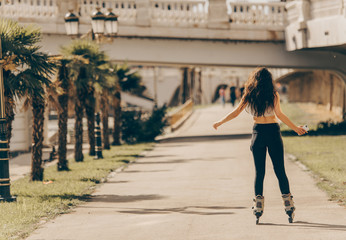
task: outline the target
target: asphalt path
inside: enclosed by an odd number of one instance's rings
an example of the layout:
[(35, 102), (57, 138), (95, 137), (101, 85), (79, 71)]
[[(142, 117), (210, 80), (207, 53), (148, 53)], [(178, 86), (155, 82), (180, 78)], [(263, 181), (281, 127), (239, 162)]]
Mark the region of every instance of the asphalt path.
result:
[(262, 240), (274, 239), (317, 240), (342, 240), (346, 239), (346, 210), (334, 202), (328, 201), (327, 195), (317, 187), (310, 173), (304, 170), (296, 163), (286, 159), (286, 168), (297, 210), (294, 224), (289, 224), (283, 206), (277, 180), (273, 171), (271, 162), (268, 157), (266, 177), (264, 185), (265, 209), (259, 225), (255, 225), (255, 218), (252, 213), (254, 166), (249, 146), (252, 121), (250, 116), (243, 114), (233, 121), (216, 131), (212, 129), (211, 124), (233, 108), (229, 107), (214, 106), (198, 110), (194, 114), (178, 132), (171, 136), (172, 141), (167, 140), (157, 144), (154, 149), (121, 171), (110, 175), (109, 179), (96, 190), (91, 200), (78, 207), (71, 213), (62, 215), (51, 221), (40, 226), (28, 239), (33, 240), (101, 239), (146, 240)]

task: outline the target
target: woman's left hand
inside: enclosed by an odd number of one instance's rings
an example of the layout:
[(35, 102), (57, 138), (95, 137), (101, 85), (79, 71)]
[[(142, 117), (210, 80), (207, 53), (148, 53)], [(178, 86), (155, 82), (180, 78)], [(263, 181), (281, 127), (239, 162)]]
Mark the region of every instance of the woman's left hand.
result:
[(222, 122), (215, 122), (213, 125), (213, 127), (216, 131), (217, 129), (221, 124), (222, 126)]

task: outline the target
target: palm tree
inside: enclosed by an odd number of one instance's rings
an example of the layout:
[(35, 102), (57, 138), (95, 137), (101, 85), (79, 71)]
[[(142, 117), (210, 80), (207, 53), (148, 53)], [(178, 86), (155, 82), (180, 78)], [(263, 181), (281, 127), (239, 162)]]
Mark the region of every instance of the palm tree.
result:
[(2, 46), (2, 53), (5, 60), (4, 64), (5, 92), (6, 110), (8, 129), (8, 138), (10, 141), (12, 128), (12, 122), (14, 118), (15, 99), (16, 97), (20, 99), (24, 97), (31, 99), (34, 113), (33, 130), (33, 140), (34, 144), (32, 150), (32, 172), (31, 179), (35, 181), (43, 179), (42, 157), (43, 127), (44, 100), (44, 87), (50, 84), (49, 75), (53, 73), (54, 65), (49, 59), (48, 55), (39, 51), (41, 49), (36, 45), (40, 40), (41, 34), (39, 29), (31, 27), (23, 27), (10, 20), (0, 20), (0, 34)]
[(101, 116), (103, 128), (102, 127), (103, 144), (103, 148), (108, 150), (110, 149), (109, 132), (109, 127), (108, 123), (109, 115), (109, 99), (108, 101), (109, 94), (107, 90), (108, 89), (106, 89), (102, 91), (100, 102)]
[[(12, 134), (12, 123), (14, 119), (15, 103), (15, 98), (21, 98), (25, 93), (25, 87), (22, 85), (28, 85), (24, 76), (27, 72), (28, 67), (38, 61), (35, 57), (30, 55), (32, 52), (36, 50), (34, 45), (40, 40), (40, 31), (29, 26), (25, 28), (20, 26), (15, 22), (10, 20), (0, 19), (0, 33), (2, 48), (2, 54), (4, 61), (2, 64), (4, 69), (3, 73), (4, 79), (5, 108), (7, 127), (7, 137), (10, 146), (10, 141)], [(31, 86), (36, 85), (36, 80), (29, 85)], [(24, 66), (28, 66), (24, 69), (19, 69)]]
[(67, 153), (67, 132), (68, 110), (68, 99), (70, 84), (67, 65), (69, 60), (63, 59), (60, 62), (58, 76), (58, 80), (62, 89), (62, 94), (58, 95), (58, 99), (61, 109), (58, 115), (58, 123), (59, 127), (58, 134), (58, 158), (57, 171), (67, 171), (69, 170), (68, 166), (68, 162), (66, 157)]
[(105, 53), (99, 50), (99, 46), (94, 42), (77, 40), (67, 47), (63, 48), (63, 53), (69, 58), (71, 58), (70, 66), (71, 66), (70, 76), (74, 83), (76, 93), (75, 106), (75, 135), (76, 139), (75, 148), (75, 161), (83, 161), (82, 147), (83, 131), (83, 127), (82, 120), (84, 115), (83, 111), (85, 108), (88, 125), (89, 149), (89, 155), (95, 155), (95, 135), (94, 131), (95, 121), (95, 84), (97, 84), (104, 79), (103, 75), (108, 73), (106, 66), (108, 62)]
[(107, 88), (108, 86), (106, 77), (109, 75), (108, 64), (108, 58), (104, 52), (99, 50), (98, 45), (95, 45), (96, 49), (90, 54), (89, 59), (91, 65), (92, 72), (92, 76), (91, 83), (89, 86), (85, 104), (85, 108), (87, 120), (88, 127), (89, 147), (89, 155), (92, 156), (96, 155), (95, 150), (95, 117), (96, 99), (95, 94), (100, 91), (97, 89)]
[(113, 140), (112, 145), (120, 145), (121, 133), (121, 91), (129, 92), (140, 96), (145, 89), (141, 82), (141, 77), (138, 73), (131, 70), (126, 63), (122, 65), (118, 65), (114, 66), (114, 71), (116, 75), (117, 79), (115, 86), (112, 90), (113, 94), (114, 121)]
[(119, 83), (119, 81), (117, 81), (115, 86), (113, 90), (113, 102), (114, 114), (113, 118), (114, 120), (113, 135), (113, 139), (112, 146), (121, 145), (121, 140), (120, 142), (121, 136), (121, 93), (121, 89)]

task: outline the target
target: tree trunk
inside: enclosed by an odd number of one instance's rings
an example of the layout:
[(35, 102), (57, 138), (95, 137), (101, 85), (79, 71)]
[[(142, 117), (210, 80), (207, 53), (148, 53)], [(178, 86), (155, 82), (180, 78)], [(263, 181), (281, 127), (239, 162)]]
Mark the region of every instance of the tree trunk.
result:
[(108, 122), (109, 114), (109, 108), (108, 95), (106, 91), (105, 91), (102, 93), (100, 105), (101, 110), (101, 114), (103, 126), (103, 139), (104, 149), (110, 149), (109, 132)]
[(58, 159), (57, 170), (60, 171), (67, 171), (69, 170), (68, 166), (68, 162), (66, 158), (67, 152), (67, 132), (68, 110), (68, 94), (69, 82), (67, 69), (65, 64), (62, 61), (62, 65), (59, 70), (59, 80), (61, 83), (61, 87), (64, 92), (58, 98), (59, 103), (61, 107), (61, 112), (59, 112), (58, 119), (59, 130), (58, 131)]
[(43, 133), (44, 127), (44, 119), (45, 103), (43, 98), (35, 95), (32, 100), (33, 120), (33, 137), (32, 158), (31, 181), (42, 181), (43, 179), (43, 172), (44, 170), (42, 166), (42, 150), (44, 137)]
[(83, 106), (85, 101), (84, 100), (84, 94), (79, 90), (77, 90), (77, 97), (75, 103), (75, 161), (78, 162), (82, 162), (84, 157), (83, 154), (82, 150), (83, 142)]
[(89, 148), (89, 155), (91, 156), (95, 156), (96, 152), (95, 154), (95, 102), (94, 91), (93, 89), (89, 91), (88, 90), (88, 95), (86, 97), (85, 109), (86, 113), (88, 130)]
[(10, 148), (10, 142), (12, 135), (12, 125), (14, 118), (15, 114), (14, 113), (15, 105), (14, 101), (12, 97), (6, 96), (5, 99), (5, 112), (6, 116), (7, 130), (8, 148)]
[(113, 146), (117, 145), (121, 145), (120, 139), (121, 131), (121, 95), (120, 91), (117, 91), (114, 97), (114, 123), (113, 136), (113, 140), (112, 144)]

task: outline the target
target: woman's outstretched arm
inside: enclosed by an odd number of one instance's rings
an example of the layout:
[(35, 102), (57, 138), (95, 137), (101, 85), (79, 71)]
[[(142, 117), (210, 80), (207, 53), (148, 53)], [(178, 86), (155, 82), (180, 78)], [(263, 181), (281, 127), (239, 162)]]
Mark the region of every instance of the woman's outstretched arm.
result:
[(296, 126), (286, 115), (282, 112), (280, 104), (280, 97), (278, 93), (276, 93), (276, 95), (274, 109), (276, 116), (289, 127), (299, 135), (303, 135), (303, 134), (307, 133), (307, 131), (301, 127)]
[(242, 98), (240, 103), (239, 104), (236, 109), (235, 109), (220, 120), (214, 123), (213, 126), (215, 129), (216, 130), (221, 125), (237, 117), (245, 108), (247, 104), (246, 102), (244, 105), (244, 99)]

